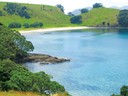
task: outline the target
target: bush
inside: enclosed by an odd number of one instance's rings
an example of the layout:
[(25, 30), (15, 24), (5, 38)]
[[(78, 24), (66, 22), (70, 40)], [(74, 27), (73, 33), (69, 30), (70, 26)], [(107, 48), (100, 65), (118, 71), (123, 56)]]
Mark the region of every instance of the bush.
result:
[(21, 28), (21, 24), (18, 22), (13, 22), (9, 24), (9, 27), (12, 28)]
[(120, 25), (124, 27), (128, 27), (128, 10), (122, 10), (119, 12), (119, 16), (118, 14), (117, 19)]
[(39, 26), (42, 27), (43, 25), (42, 21), (41, 23), (40, 21)]
[(81, 24), (82, 22), (81, 18), (82, 20), (82, 16), (75, 16), (71, 18), (70, 21), (70, 22), (76, 24), (74, 23), (78, 24)]
[(41, 21), (40, 23), (36, 22), (32, 24), (30, 24), (30, 28), (31, 27), (37, 28), (38, 26), (42, 27), (43, 25), (43, 23)]
[(29, 28), (29, 24), (28, 23), (25, 23), (22, 25), (26, 27), (24, 28)]

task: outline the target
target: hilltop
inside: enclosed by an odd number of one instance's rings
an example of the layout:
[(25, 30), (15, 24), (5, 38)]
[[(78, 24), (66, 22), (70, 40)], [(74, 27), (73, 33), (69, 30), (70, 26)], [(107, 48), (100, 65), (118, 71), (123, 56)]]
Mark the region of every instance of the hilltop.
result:
[(109, 23), (109, 26), (118, 27), (116, 26), (120, 26), (119, 25), (117, 21), (117, 15), (119, 14), (120, 10), (116, 9), (108, 8), (101, 7), (99, 8), (95, 8), (86, 13), (79, 15), (82, 16), (82, 25), (87, 26), (103, 26), (103, 24), (101, 23), (105, 22), (105, 26), (108, 26), (107, 24)]
[[(37, 22), (42, 22), (44, 25), (44, 27), (49, 27), (53, 26), (54, 28), (54, 26), (59, 27), (68, 26), (66, 25), (70, 24), (70, 18), (69, 16), (64, 14), (58, 7), (54, 6), (45, 5), (33, 4), (15, 3), (17, 4), (21, 7), (25, 6), (26, 7), (28, 8), (24, 10), (29, 14), (31, 18), (27, 19), (26, 17), (25, 19), (25, 16), (22, 17), (17, 14), (19, 13), (15, 12), (15, 13), (11, 15), (6, 11), (4, 9), (7, 4), (7, 2), (0, 2), (0, 11), (2, 11), (2, 15), (4, 16), (0, 16), (0, 20), (1, 20), (0, 22), (7, 26), (12, 22), (20, 22), (22, 26), (25, 23), (31, 24)], [(13, 4), (15, 4), (14, 2)]]

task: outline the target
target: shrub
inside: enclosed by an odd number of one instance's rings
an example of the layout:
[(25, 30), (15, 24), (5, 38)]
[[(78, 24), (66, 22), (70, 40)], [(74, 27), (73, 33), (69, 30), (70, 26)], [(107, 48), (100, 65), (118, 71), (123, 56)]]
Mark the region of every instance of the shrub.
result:
[(9, 27), (12, 28), (21, 28), (21, 24), (18, 22), (13, 22), (9, 24)]
[(28, 23), (25, 23), (22, 25), (26, 27), (24, 28), (29, 28), (29, 24)]
[(70, 22), (76, 24), (74, 23), (78, 24), (81, 24), (82, 22), (81, 18), (82, 20), (82, 16), (75, 16), (71, 18), (70, 21)]

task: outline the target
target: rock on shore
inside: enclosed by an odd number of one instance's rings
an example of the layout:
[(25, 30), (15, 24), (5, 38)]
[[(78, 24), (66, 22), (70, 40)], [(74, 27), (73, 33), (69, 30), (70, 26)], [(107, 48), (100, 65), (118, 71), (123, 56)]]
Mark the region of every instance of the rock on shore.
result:
[(70, 61), (70, 59), (65, 59), (61, 58), (53, 57), (49, 55), (42, 54), (32, 53), (27, 53), (30, 55), (28, 57), (21, 59), (23, 60), (17, 61), (23, 63), (32, 62), (33, 63), (38, 62), (42, 62), (39, 64), (43, 65), (48, 64), (60, 63), (68, 61)]

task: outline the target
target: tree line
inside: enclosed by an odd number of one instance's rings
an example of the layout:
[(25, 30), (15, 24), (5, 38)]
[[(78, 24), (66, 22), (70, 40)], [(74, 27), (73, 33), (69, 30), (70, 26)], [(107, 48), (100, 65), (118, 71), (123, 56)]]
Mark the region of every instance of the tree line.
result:
[[(24, 23), (23, 26), (26, 28), (30, 28), (28, 27), (36, 28), (44, 26), (43, 25), (43, 23), (41, 22), (37, 22), (33, 23), (29, 25), (28, 23)], [(10, 28), (21, 28), (21, 24), (18, 22), (11, 22), (9, 25)]]

